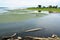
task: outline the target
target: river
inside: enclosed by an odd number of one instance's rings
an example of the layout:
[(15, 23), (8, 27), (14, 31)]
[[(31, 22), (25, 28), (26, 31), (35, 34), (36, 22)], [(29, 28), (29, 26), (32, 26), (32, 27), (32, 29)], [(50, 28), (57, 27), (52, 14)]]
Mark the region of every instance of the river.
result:
[[(14, 22), (6, 23), (0, 23), (0, 36), (9, 36), (15, 33), (18, 33), (19, 36), (33, 36), (46, 37), (53, 35), (51, 34), (55, 34), (59, 36), (60, 36), (60, 13), (52, 13), (43, 17), (40, 17), (27, 20), (18, 22)], [(26, 30), (33, 29), (34, 28), (43, 28), (43, 30), (32, 32), (25, 32)]]

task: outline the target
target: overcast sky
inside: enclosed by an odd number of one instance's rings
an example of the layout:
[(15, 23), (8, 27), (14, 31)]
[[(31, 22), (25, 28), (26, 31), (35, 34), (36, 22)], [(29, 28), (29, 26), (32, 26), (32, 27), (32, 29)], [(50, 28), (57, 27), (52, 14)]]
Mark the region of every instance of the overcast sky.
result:
[(0, 0), (0, 7), (3, 7), (1, 6), (6, 7), (33, 7), (39, 5), (39, 4), (42, 5), (46, 6), (51, 5), (56, 5), (60, 6), (60, 0)]

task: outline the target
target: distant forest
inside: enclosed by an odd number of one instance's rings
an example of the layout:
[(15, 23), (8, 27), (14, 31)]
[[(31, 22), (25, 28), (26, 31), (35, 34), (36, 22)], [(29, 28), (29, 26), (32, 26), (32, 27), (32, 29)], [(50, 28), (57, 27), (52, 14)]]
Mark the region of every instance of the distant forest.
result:
[(38, 8), (55, 8), (60, 8), (60, 7), (57, 6), (59, 5), (54, 6), (50, 5), (47, 7), (44, 6), (42, 7), (42, 5), (38, 5)]

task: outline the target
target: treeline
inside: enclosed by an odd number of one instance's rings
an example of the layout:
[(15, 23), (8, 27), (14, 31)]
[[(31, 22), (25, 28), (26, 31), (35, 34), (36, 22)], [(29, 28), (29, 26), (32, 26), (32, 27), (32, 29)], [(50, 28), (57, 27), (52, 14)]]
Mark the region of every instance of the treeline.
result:
[(50, 5), (47, 7), (44, 6), (42, 7), (42, 5), (38, 5), (38, 8), (54, 8), (59, 8), (58, 5), (54, 6)]

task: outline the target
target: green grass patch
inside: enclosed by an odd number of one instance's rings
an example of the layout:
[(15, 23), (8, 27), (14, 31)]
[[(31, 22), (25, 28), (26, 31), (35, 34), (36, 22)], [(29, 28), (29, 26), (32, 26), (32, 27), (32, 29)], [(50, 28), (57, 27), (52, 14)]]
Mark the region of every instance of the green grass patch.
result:
[(12, 14), (0, 15), (0, 23), (4, 23), (13, 22), (25, 21), (26, 20), (35, 18), (40, 17), (46, 14), (40, 14), (42, 13), (37, 14), (37, 17), (35, 12), (33, 15), (33, 13), (31, 14)]
[(60, 12), (60, 8), (26, 8), (29, 10), (37, 10), (48, 11), (59, 12)]

